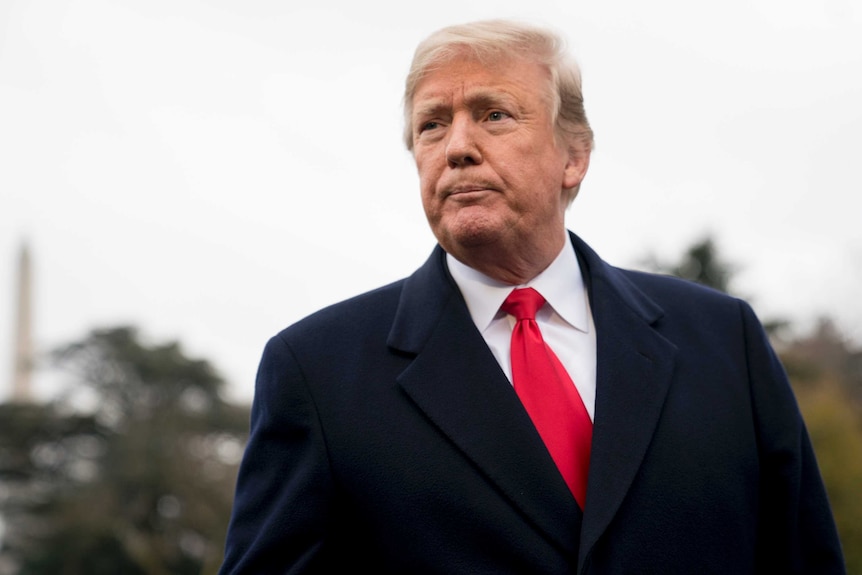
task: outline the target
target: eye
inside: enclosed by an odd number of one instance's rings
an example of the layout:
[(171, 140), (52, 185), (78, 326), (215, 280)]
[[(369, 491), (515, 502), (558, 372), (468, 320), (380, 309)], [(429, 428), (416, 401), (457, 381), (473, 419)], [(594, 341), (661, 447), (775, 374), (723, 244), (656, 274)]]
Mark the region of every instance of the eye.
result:
[(500, 121), (504, 119), (509, 116), (505, 112), (499, 111), (494, 111), (488, 114), (488, 120), (492, 122), (496, 122)]
[(440, 125), (436, 122), (434, 121), (430, 121), (420, 125), (419, 131), (420, 133), (426, 131), (434, 129), (438, 127)]

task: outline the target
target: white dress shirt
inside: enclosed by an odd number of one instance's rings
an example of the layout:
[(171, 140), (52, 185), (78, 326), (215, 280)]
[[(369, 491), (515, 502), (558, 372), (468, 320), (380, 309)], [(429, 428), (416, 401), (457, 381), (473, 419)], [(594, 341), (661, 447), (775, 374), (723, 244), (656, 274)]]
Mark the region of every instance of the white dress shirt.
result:
[(594, 419), (596, 387), (596, 335), (587, 292), (575, 252), (568, 234), (564, 247), (553, 262), (542, 272), (526, 284), (514, 287), (495, 280), (469, 267), (447, 254), (447, 263), (452, 276), (461, 291), (473, 320), (503, 371), (511, 382), (510, 344), (515, 318), (499, 309), (513, 288), (532, 287), (544, 297), (547, 303), (537, 313), (536, 319), (545, 341), (555, 353), (572, 379), (591, 418)]

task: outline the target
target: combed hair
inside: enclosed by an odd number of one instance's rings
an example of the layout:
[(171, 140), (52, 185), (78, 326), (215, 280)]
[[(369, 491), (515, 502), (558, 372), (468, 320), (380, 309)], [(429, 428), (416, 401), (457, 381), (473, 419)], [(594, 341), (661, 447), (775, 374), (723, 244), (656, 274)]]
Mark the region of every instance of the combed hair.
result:
[[(594, 142), (593, 133), (585, 114), (579, 67), (569, 55), (565, 42), (561, 36), (550, 30), (518, 22), (503, 20), (487, 20), (447, 27), (436, 31), (417, 46), (406, 81), (403, 103), (404, 111), (404, 141), (408, 150), (413, 151), (413, 129), (412, 125), (413, 99), (417, 86), (425, 76), (457, 57), (462, 56), (465, 49), (480, 62), (491, 63), (516, 56), (526, 58), (546, 67), (550, 74), (550, 89), (551, 116), (559, 141), (567, 146), (574, 146), (581, 150), (590, 151)], [(567, 191), (572, 201), (578, 190), (578, 186)]]

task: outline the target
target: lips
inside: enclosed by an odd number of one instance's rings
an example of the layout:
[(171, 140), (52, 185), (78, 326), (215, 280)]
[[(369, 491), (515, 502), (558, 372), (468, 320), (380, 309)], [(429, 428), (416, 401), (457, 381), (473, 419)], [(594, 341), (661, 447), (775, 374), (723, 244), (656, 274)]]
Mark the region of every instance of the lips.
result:
[(488, 183), (481, 182), (479, 183), (470, 183), (464, 184), (464, 183), (444, 188), (443, 195), (445, 197), (482, 192), (489, 192), (498, 191), (496, 187)]

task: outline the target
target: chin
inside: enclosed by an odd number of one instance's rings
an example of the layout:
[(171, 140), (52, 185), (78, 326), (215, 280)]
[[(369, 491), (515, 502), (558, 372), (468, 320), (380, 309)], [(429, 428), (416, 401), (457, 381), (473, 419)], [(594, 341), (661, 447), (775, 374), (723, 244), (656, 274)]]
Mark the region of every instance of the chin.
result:
[(438, 239), (444, 248), (451, 253), (456, 253), (460, 250), (466, 250), (480, 248), (499, 243), (503, 235), (499, 226), (494, 226), (484, 225), (480, 222), (474, 221), (466, 225), (462, 225), (446, 229), (442, 234), (438, 234)]

